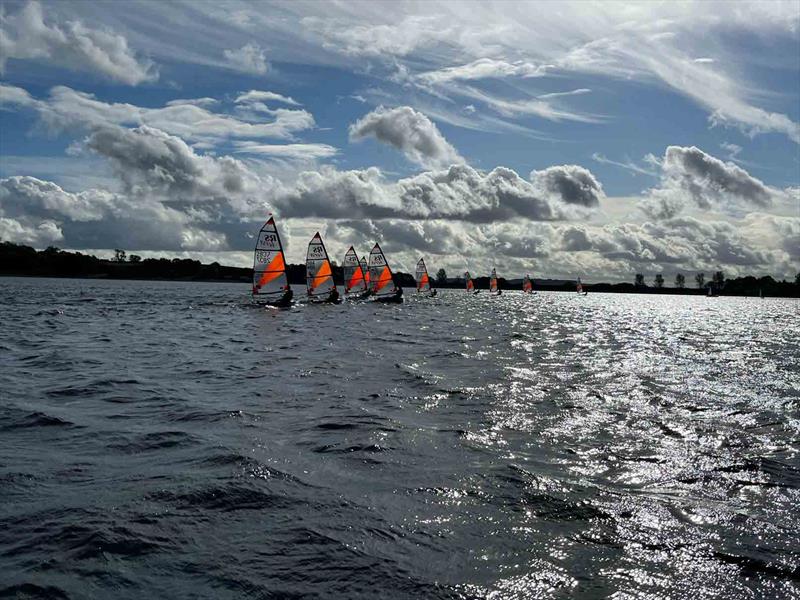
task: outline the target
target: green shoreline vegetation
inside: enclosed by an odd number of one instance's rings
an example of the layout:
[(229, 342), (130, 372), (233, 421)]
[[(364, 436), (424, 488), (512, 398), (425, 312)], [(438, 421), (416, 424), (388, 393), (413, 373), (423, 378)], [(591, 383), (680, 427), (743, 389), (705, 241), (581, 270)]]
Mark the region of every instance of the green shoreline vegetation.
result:
[[(0, 275), (11, 276), (188, 281), (252, 283), (252, 269), (220, 265), (216, 262), (205, 264), (193, 259), (142, 258), (136, 255), (128, 255), (122, 250), (116, 250), (114, 260), (107, 260), (76, 252), (66, 251), (53, 247), (38, 251), (31, 247), (10, 242), (0, 242)], [(707, 277), (701, 273), (692, 274), (689, 280), (682, 274), (677, 274), (670, 288), (662, 274), (656, 274), (648, 285), (643, 274), (636, 274), (633, 283), (583, 283), (584, 290), (594, 292), (706, 295), (710, 287), (716, 295), (736, 296), (800, 297), (800, 272), (793, 281), (777, 281), (770, 276), (757, 277), (751, 276), (728, 279), (719, 271)], [(534, 290), (575, 292), (575, 281), (533, 278)], [(461, 289), (466, 285), (463, 278), (448, 278), (444, 269), (439, 269), (434, 279), (435, 287)], [(286, 264), (288, 280), (292, 284), (305, 284), (305, 264)], [(414, 275), (396, 271), (395, 276), (397, 284), (404, 287), (415, 287)], [(500, 279), (501, 289), (522, 290), (522, 272), (517, 279)], [(333, 264), (334, 279), (338, 286), (343, 284), (342, 266)], [(488, 276), (472, 278), (477, 289), (488, 289)]]

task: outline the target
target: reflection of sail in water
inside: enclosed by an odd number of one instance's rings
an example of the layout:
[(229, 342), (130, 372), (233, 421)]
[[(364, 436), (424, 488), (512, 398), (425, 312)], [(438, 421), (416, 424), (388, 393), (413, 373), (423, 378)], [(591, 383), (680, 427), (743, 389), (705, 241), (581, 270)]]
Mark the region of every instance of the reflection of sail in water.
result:
[(495, 268), (493, 268), (491, 273), (490, 282), (489, 287), (490, 285), (490, 293), (498, 293), (499, 289), (499, 284)]
[(420, 258), (416, 266), (416, 270), (415, 277), (417, 285), (417, 292), (426, 292), (431, 290), (431, 287), (428, 273), (423, 258)]
[(365, 279), (365, 283), (368, 290), (371, 290), (371, 281), (370, 272), (368, 266), (368, 262), (366, 257), (362, 257), (360, 260), (360, 265)]
[(349, 295), (354, 294), (362, 294), (367, 290), (367, 286), (363, 269), (352, 245), (345, 255), (343, 265), (345, 293)]
[(393, 280), (392, 272), (379, 245), (376, 243), (369, 256), (369, 266), (372, 289), (374, 296), (378, 299), (394, 295), (398, 292)]
[(291, 293), (286, 275), (284, 255), (280, 238), (274, 219), (271, 215), (259, 233), (254, 253), (253, 280), (253, 297), (260, 302), (274, 303), (283, 300), (290, 301)]
[(469, 272), (468, 271), (464, 274), (466, 281), (466, 291), (468, 292), (472, 292), (475, 290), (473, 281), (471, 277)]
[(332, 268), (320, 234), (317, 232), (309, 244), (307, 253), (306, 266), (307, 289), (309, 298), (328, 298), (335, 289), (335, 285), (333, 279)]
[(532, 281), (529, 276), (530, 275), (526, 274), (523, 279), (523, 292), (527, 293), (531, 293), (533, 292)]

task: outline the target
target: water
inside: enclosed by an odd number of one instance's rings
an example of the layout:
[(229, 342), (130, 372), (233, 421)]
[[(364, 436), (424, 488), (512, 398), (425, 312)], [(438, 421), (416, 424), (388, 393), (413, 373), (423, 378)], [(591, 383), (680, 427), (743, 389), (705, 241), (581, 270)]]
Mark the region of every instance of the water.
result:
[(547, 293), (528, 298), (517, 292), (497, 298), (444, 290), (437, 299), (412, 297), (403, 305), (302, 306), (283, 311), (249, 307), (247, 285), (3, 278), (0, 289), (0, 597), (97, 598), (602, 598), (797, 598), (800, 594), (800, 325), (798, 300)]

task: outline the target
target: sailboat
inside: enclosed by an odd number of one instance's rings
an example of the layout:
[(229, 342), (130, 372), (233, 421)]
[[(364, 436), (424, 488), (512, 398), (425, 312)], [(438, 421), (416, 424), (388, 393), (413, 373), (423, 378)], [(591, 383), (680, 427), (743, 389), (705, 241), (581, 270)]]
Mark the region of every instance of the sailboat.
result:
[(367, 258), (362, 256), (360, 260), (360, 264), (364, 277), (367, 290), (371, 295), (371, 280), (370, 271), (369, 271)]
[(423, 258), (420, 258), (416, 266), (415, 278), (417, 285), (417, 292), (430, 292), (429, 296), (435, 296), (437, 292), (431, 286), (429, 277), (425, 263)]
[(344, 256), (343, 267), (345, 291), (345, 296), (349, 299), (362, 299), (368, 297), (371, 292), (368, 287), (364, 270), (352, 245)]
[(468, 271), (464, 274), (466, 281), (466, 292), (469, 293), (478, 294), (479, 290), (475, 290), (474, 283)]
[(309, 243), (307, 252), (306, 265), (307, 293), (309, 300), (313, 302), (322, 302), (335, 303), (340, 301), (339, 294), (334, 282), (331, 264), (319, 232), (317, 232)]
[(402, 303), (402, 288), (396, 286), (393, 279), (392, 272), (378, 243), (376, 243), (369, 255), (369, 266), (372, 289), (372, 294), (374, 301), (389, 303)]
[(522, 289), (524, 293), (533, 294), (533, 289), (532, 280), (527, 273), (523, 278)]
[(252, 295), (254, 300), (261, 304), (283, 307), (290, 306), (292, 301), (293, 293), (288, 283), (285, 266), (285, 259), (279, 234), (274, 219), (271, 215), (259, 232), (254, 252), (253, 281)]
[(490, 294), (496, 295), (498, 296), (502, 294), (502, 290), (499, 287), (499, 281), (497, 277), (496, 270), (497, 269), (493, 268), (491, 274), (490, 278), (489, 287)]
[(582, 283), (580, 279), (581, 278), (578, 278), (576, 284), (576, 292), (585, 296), (588, 295), (588, 291), (584, 291)]

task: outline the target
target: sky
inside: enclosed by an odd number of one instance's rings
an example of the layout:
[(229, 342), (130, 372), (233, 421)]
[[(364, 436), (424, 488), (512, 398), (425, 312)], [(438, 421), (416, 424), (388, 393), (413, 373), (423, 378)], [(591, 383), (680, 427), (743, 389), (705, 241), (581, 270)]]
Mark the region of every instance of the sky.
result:
[(44, 248), (50, 245), (109, 257), (117, 247), (144, 257), (184, 257), (250, 267), (255, 236), (270, 212), (275, 215), (290, 262), (303, 262), (310, 237), (319, 230), (333, 259), (340, 261), (351, 243), (363, 255), (378, 241), (392, 265), (409, 273), (422, 255), (430, 270), (485, 275), (495, 266), (502, 277), (581, 278), (585, 281), (632, 281), (637, 272), (651, 279), (699, 272), (795, 278), (800, 263), (800, 2), (767, 2), (375, 2), (37, 2), (0, 1), (0, 239)]

